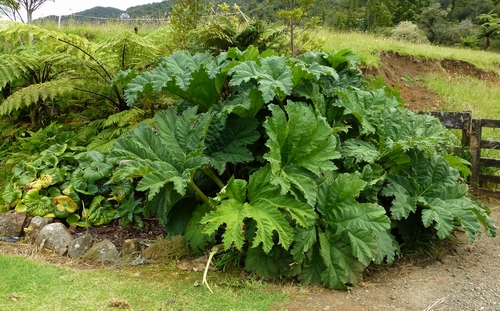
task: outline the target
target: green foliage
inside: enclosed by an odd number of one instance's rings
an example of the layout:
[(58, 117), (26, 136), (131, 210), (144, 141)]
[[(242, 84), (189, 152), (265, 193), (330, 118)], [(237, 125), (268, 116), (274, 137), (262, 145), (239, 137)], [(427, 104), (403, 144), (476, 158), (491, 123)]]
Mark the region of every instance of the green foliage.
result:
[[(220, 69), (224, 62), (223, 60), (215, 59), (206, 54), (197, 54), (194, 58), (185, 52), (178, 51), (174, 53), (169, 57), (165, 57), (160, 60), (159, 66), (134, 78), (129, 84), (125, 92), (125, 98), (129, 106), (136, 100), (138, 96), (152, 91), (159, 92), (166, 89), (172, 94), (196, 104), (205, 111), (211, 106), (215, 104), (220, 96), (227, 73), (221, 72)], [(215, 85), (217, 93), (209, 92), (205, 91), (207, 86)], [(191, 75), (195, 75), (197, 79), (191, 79)]]
[[(13, 111), (25, 106), (37, 106), (30, 110), (32, 124), (43, 121), (45, 117), (52, 121), (62, 117), (57, 114), (59, 110), (67, 112), (91, 110), (94, 105), (99, 108), (100, 113), (110, 114), (113, 109), (120, 111), (128, 109), (123, 98), (123, 88), (137, 74), (137, 70), (154, 61), (159, 56), (160, 50), (151, 38), (143, 37), (129, 31), (123, 31), (97, 43), (76, 35), (67, 35), (61, 32), (48, 30), (34, 26), (15, 23), (9, 23), (0, 29), (0, 39), (6, 44), (13, 47), (13, 53), (1, 55), (0, 76), (0, 86), (9, 86), (12, 90), (1, 107), (0, 114), (9, 114)], [(79, 102), (64, 106), (59, 100), (64, 97), (68, 103), (68, 97), (75, 94), (89, 96), (89, 104), (81, 106)], [(37, 115), (38, 111), (51, 111), (48, 116)]]
[(417, 209), (421, 210), (423, 223), (425, 227), (433, 226), (438, 237), (442, 239), (450, 235), (451, 231), (458, 225), (463, 227), (471, 242), (473, 242), (476, 235), (481, 235), (480, 223), (485, 227), (487, 236), (495, 236), (496, 230), (484, 216), (489, 212), (484, 207), (473, 203), (465, 196), (468, 190), (467, 184), (458, 183), (459, 175), (458, 170), (452, 169), (444, 158), (435, 155), (428, 157), (421, 151), (413, 151), (408, 154), (411, 162), (396, 174), (389, 174), (387, 178), (389, 183), (382, 193), (387, 196), (393, 196), (394, 200), (390, 211), (393, 219), (398, 220), (408, 217), (410, 213), (415, 213)]
[(403, 108), (398, 93), (377, 81), (368, 88), (356, 68), (359, 61), (348, 49), (333, 54), (310, 52), (296, 58), (289, 58), (267, 51), (260, 54), (256, 48), (251, 47), (244, 51), (233, 48), (214, 57), (206, 54), (191, 55), (181, 52), (163, 58), (157, 67), (134, 78), (125, 93), (130, 105), (150, 94), (167, 92), (178, 97), (178, 105), (156, 115), (151, 122), (143, 123), (116, 141), (107, 159), (110, 164), (118, 166), (110, 182), (132, 179), (137, 181), (136, 190), (146, 191), (145, 213), (155, 214), (172, 234), (185, 234), (186, 245), (198, 252), (215, 244), (223, 244), (226, 251), (237, 252), (236, 261), (244, 258), (246, 270), (255, 272), (267, 278), (296, 277), (304, 284), (321, 283), (329, 288), (346, 289), (359, 283), (364, 268), (371, 263), (393, 262), (400, 252), (399, 241), (404, 240), (406, 230), (419, 229), (419, 223), (405, 222), (407, 218), (418, 218), (439, 239), (462, 227), (471, 241), (480, 233), (481, 224), (489, 236), (497, 234), (488, 209), (466, 198), (467, 186), (459, 183), (459, 174), (444, 158), (453, 141), (452, 136), (434, 117), (414, 113)]
[(61, 79), (39, 84), (34, 84), (26, 87), (8, 97), (0, 106), (0, 115), (5, 115), (10, 114), (13, 110), (18, 110), (24, 107), (29, 107), (48, 100), (52, 100), (73, 90), (75, 85), (75, 82), (68, 79)]
[(412, 43), (418, 44), (422, 44), (429, 43), (428, 39), (423, 31), (418, 28), (418, 26), (408, 21), (402, 21), (391, 30), (390, 37), (394, 39), (406, 41)]
[(497, 14), (491, 12), (488, 14), (480, 14), (477, 18), (481, 24), (478, 31), (477, 35), (478, 39), (485, 39), (485, 50), (489, 49), (491, 39), (495, 37), (500, 31), (500, 19)]
[[(66, 218), (68, 222), (80, 226), (103, 225), (113, 220), (117, 211), (111, 201), (116, 201), (119, 207), (120, 217), (130, 217), (125, 211), (133, 212), (132, 220), (140, 225), (139, 214), (143, 208), (137, 205), (142, 201), (130, 202), (130, 196), (135, 194), (133, 185), (129, 182), (108, 183), (110, 177), (114, 168), (106, 162), (106, 156), (94, 150), (87, 151), (84, 147), (71, 147), (66, 144), (54, 144), (44, 150), (38, 155), (22, 161), (13, 168), (11, 180), (5, 185), (2, 194), (6, 209), (14, 208), (19, 211), (25, 211), (31, 216)], [(128, 202), (124, 197), (129, 197)]]
[(115, 214), (114, 218), (119, 218), (123, 219), (122, 226), (125, 226), (129, 224), (137, 224), (140, 228), (144, 227), (144, 224), (139, 214), (143, 212), (143, 208), (141, 205), (141, 199), (135, 201), (134, 194), (135, 193), (131, 193), (130, 197), (126, 200), (122, 201), (120, 205), (118, 206), (116, 216)]

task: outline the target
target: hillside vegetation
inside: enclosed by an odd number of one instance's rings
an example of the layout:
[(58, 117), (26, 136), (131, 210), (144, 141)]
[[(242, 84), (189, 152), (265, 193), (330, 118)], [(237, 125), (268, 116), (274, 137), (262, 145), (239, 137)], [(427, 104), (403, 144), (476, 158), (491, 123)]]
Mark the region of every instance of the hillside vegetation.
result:
[[(476, 49), (487, 49), (499, 51), (500, 47), (500, 39), (498, 41), (500, 2), (491, 0), (461, 0), (457, 1), (439, 0), (421, 0), (417, 1), (397, 0), (384, 1), (380, 0), (346, 0), (338, 1), (330, 0), (296, 1), (258, 0), (244, 1), (237, 3), (220, 0), (211, 1), (203, 0), (173, 0), (131, 7), (125, 11), (134, 19), (166, 19), (178, 12), (190, 12), (201, 16), (209, 14), (221, 6), (234, 7), (236, 11), (245, 15), (247, 19), (260, 20), (269, 23), (281, 22), (296, 27), (303, 28), (320, 26), (338, 31), (365, 31), (400, 38), (413, 42), (429, 42), (435, 45), (454, 46), (461, 46)], [(97, 7), (92, 9), (77, 13), (73, 16), (65, 16), (62, 20), (75, 21), (95, 21), (99, 18), (119, 19), (121, 12), (110, 8)], [(49, 17), (46, 19), (54, 19), (57, 17)]]

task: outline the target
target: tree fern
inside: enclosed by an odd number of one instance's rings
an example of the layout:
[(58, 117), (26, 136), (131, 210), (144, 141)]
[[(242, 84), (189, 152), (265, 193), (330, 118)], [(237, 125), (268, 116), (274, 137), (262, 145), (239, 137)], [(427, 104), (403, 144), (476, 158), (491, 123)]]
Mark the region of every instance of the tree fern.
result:
[(16, 92), (6, 99), (0, 106), (0, 115), (4, 115), (9, 114), (13, 111), (39, 103), (40, 101), (44, 101), (48, 99), (53, 99), (57, 96), (64, 94), (73, 90), (74, 82), (68, 79), (61, 79), (38, 84), (31, 85)]
[(211, 48), (226, 50), (230, 47), (234, 46), (233, 36), (238, 32), (235, 26), (228, 17), (219, 15), (213, 17), (208, 20), (205, 24), (198, 32), (199, 39), (198, 40), (200, 45)]
[(117, 70), (124, 70), (130, 68), (139, 68), (143, 65), (151, 62), (159, 56), (158, 49), (152, 40), (138, 35), (130, 31), (126, 31), (117, 34), (105, 40), (97, 46), (97, 52), (104, 52), (103, 59), (105, 59), (106, 63), (113, 64)]
[[(129, 77), (121, 75), (116, 79), (118, 72), (129, 69), (139, 69), (149, 64), (159, 56), (159, 50), (155, 45), (153, 40), (128, 32), (119, 33), (100, 43), (96, 43), (79, 36), (45, 29), (30, 25), (23, 25), (11, 23), (0, 29), (0, 38), (9, 45), (16, 46), (23, 46), (19, 48), (29, 49), (29, 53), (12, 57), (0, 67), (0, 82), (4, 85), (28, 72), (26, 76), (35, 79), (26, 79), (27, 85), (49, 81), (64, 72), (68, 78), (76, 79), (82, 81), (81, 86), (74, 89), (93, 96), (96, 100), (91, 102), (101, 103), (105, 101), (113, 104), (114, 108), (120, 111), (129, 109), (123, 98), (123, 88)], [(14, 102), (19, 103), (19, 98), (13, 98)], [(130, 70), (130, 76), (133, 77), (134, 71)], [(5, 110), (6, 111), (12, 111), (12, 107)], [(34, 71), (38, 76), (33, 76)]]

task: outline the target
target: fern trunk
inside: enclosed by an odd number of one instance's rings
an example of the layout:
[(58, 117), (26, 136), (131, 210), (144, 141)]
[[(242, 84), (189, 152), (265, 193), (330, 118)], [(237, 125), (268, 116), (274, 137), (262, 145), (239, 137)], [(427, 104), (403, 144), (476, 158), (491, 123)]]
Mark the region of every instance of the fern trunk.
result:
[(2, 89), (2, 95), (4, 99), (7, 99), (12, 93), (11, 84), (9, 81)]
[(34, 125), (38, 125), (38, 105), (35, 104), (30, 106), (30, 121), (32, 126)]

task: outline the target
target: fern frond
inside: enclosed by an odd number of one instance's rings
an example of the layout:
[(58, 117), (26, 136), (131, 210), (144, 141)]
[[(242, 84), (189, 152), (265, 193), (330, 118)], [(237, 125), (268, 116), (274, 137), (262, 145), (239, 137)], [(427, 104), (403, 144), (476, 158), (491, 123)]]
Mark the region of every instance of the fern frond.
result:
[(124, 133), (129, 131), (132, 127), (128, 127), (124, 128), (113, 128), (107, 129), (103, 131), (88, 144), (87, 147), (90, 150), (96, 150), (105, 153), (109, 153), (114, 142)]
[(117, 139), (119, 137), (111, 139), (106, 139), (99, 137), (98, 137), (92, 141), (87, 147), (88, 150), (94, 150), (98, 151), (102, 153), (108, 153), (110, 152), (113, 145)]
[(0, 37), (7, 43), (13, 46), (19, 46), (17, 45), (28, 46), (40, 42), (44, 42), (39, 48), (54, 52), (55, 53), (61, 53), (77, 55), (89, 54), (92, 55), (95, 49), (96, 44), (88, 40), (83, 37), (72, 34), (66, 34), (57, 31), (53, 31), (32, 25), (33, 24), (9, 23), (4, 27), (0, 28)]
[(102, 125), (105, 120), (103, 119), (98, 119), (100, 120), (96, 120), (89, 123), (80, 130), (78, 134), (79, 139), (83, 141), (86, 141), (97, 136), (102, 128)]
[(7, 83), (16, 79), (20, 77), (31, 65), (28, 60), (21, 58), (16, 55), (8, 54), (0, 55), (0, 87), (4, 87)]
[(137, 69), (142, 66), (151, 62), (160, 56), (158, 48), (151, 39), (136, 34), (130, 31), (124, 31), (110, 37), (98, 45), (96, 51), (103, 55), (103, 59), (109, 64), (113, 64), (117, 70), (121, 70), (133, 68)]
[(38, 84), (31, 85), (16, 92), (6, 99), (0, 106), (0, 115), (10, 114), (12, 111), (21, 109), (21, 108), (30, 106), (37, 103), (41, 100), (53, 99), (58, 96), (68, 92), (72, 91), (76, 82), (69, 79), (61, 79)]
[(230, 47), (234, 46), (233, 36), (235, 35), (237, 31), (235, 26), (232, 23), (230, 19), (224, 16), (217, 16), (217, 18), (212, 18), (198, 31), (199, 41), (201, 45), (208, 47), (218, 48), (226, 50)]
[(136, 124), (142, 121), (145, 111), (141, 109), (137, 108), (132, 109), (123, 111), (109, 116), (103, 124), (103, 127), (110, 127), (116, 125), (123, 127), (123, 126), (132, 124)]
[(106, 121), (106, 119), (96, 119), (98, 120), (94, 120), (87, 125), (87, 127), (95, 128), (98, 129), (102, 129), (104, 128), (104, 124)]

